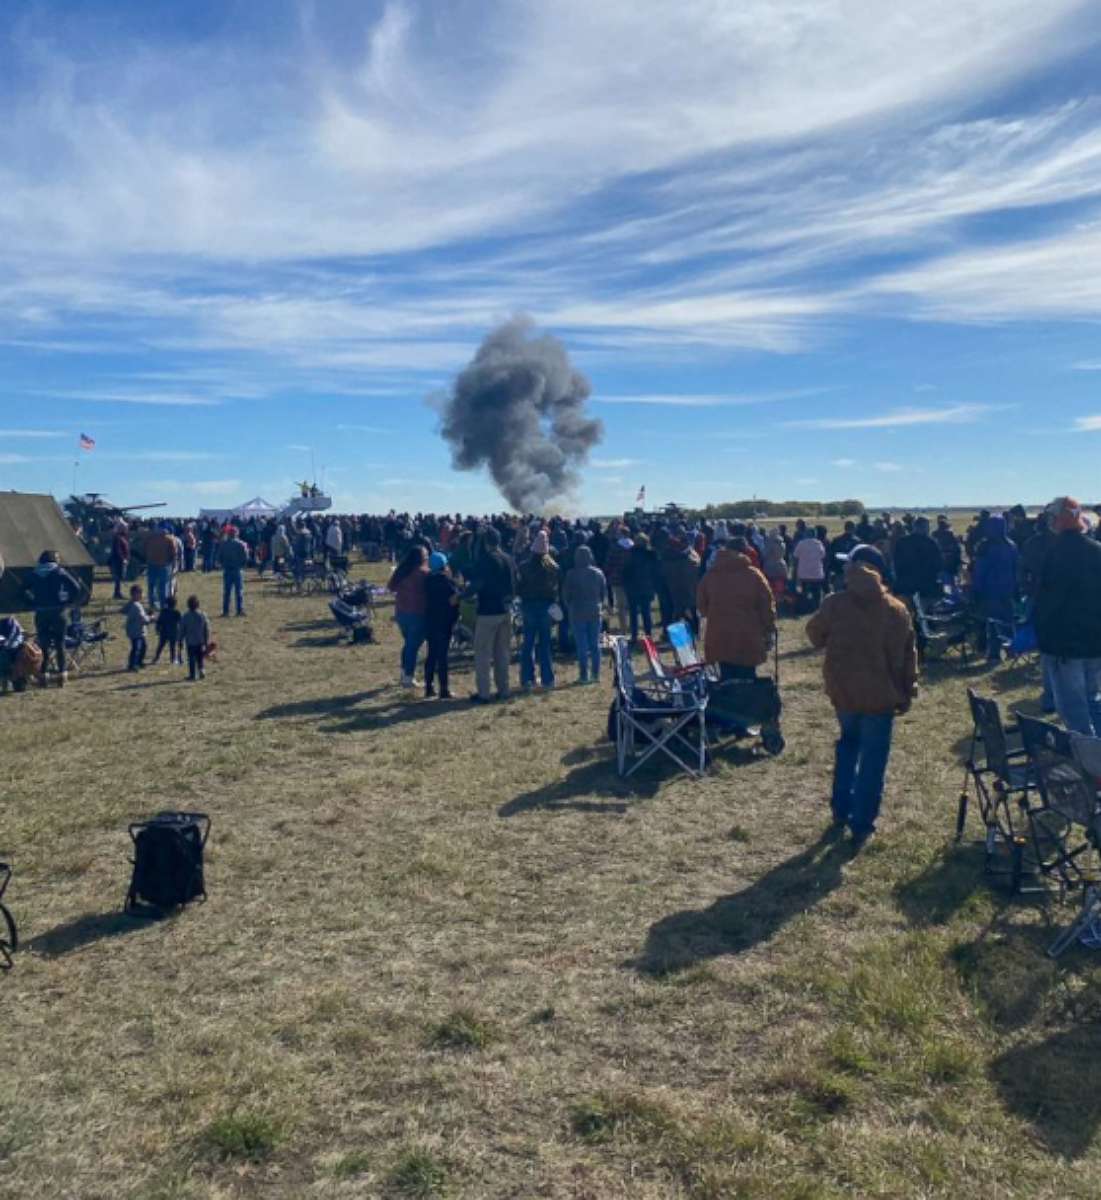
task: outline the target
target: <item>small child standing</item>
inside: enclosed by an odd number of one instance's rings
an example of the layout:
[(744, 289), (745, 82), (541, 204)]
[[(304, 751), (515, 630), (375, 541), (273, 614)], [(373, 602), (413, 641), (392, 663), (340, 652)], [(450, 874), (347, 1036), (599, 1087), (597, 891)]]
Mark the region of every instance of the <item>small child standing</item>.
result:
[(142, 587), (135, 584), (130, 589), (130, 600), (122, 610), (125, 617), (125, 627), (131, 646), (127, 670), (133, 672), (144, 669), (147, 645), (144, 631), (153, 620), (146, 612), (142, 603)]
[(453, 628), (458, 616), (459, 587), (449, 574), (447, 556), (437, 551), (429, 557), (429, 575), (425, 582), (426, 604), (426, 626), (427, 654), (425, 668), (425, 697), (430, 698), (435, 695), (434, 679), (438, 678), (440, 699), (450, 699), (448, 667), (448, 654)]
[(210, 642), (210, 624), (207, 615), (201, 611), (199, 599), (196, 595), (190, 595), (187, 601), (187, 610), (180, 618), (180, 632), (187, 649), (189, 673), (189, 680), (205, 679), (204, 660), (206, 648)]
[(156, 619), (156, 628), (158, 635), (158, 643), (154, 654), (153, 663), (157, 663), (165, 646), (169, 647), (170, 665), (182, 665), (182, 654), (180, 629), (182, 618), (177, 606), (176, 595), (168, 595), (165, 600), (164, 604)]

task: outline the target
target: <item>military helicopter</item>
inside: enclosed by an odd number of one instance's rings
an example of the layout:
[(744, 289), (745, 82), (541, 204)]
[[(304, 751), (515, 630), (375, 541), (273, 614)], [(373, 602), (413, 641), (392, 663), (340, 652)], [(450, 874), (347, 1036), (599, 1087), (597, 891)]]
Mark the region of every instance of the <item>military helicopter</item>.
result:
[(108, 561), (114, 530), (119, 520), (125, 520), (129, 514), (147, 510), (166, 507), (166, 502), (160, 502), (120, 507), (106, 501), (101, 493), (89, 492), (81, 495), (71, 495), (63, 505), (66, 516), (83, 541), (98, 564), (103, 566)]

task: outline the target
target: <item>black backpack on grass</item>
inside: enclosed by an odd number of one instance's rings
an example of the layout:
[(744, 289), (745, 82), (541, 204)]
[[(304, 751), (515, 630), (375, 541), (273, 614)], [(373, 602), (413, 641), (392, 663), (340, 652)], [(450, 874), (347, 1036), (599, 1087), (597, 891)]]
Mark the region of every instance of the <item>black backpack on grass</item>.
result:
[(128, 828), (134, 845), (133, 873), (125, 908), (133, 912), (143, 906), (166, 912), (182, 906), (197, 898), (206, 898), (203, 867), (203, 853), (210, 827), (210, 818), (204, 813), (165, 811), (147, 821), (133, 824)]

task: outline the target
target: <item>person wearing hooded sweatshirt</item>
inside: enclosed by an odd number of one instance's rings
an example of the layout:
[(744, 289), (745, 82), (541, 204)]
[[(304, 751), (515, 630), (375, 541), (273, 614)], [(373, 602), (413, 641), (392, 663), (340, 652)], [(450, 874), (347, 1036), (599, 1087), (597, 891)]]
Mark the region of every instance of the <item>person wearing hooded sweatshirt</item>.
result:
[(890, 752), (894, 718), (908, 711), (916, 691), (917, 669), (916, 638), (910, 614), (903, 602), (889, 594), (885, 585), (886, 564), (880, 551), (862, 544), (851, 552), (845, 570), (845, 590), (828, 596), (806, 627), (811, 645), (826, 652), (823, 670), (826, 692), (835, 709), (841, 730), (836, 746), (831, 804), (835, 826), (849, 825), (854, 848), (859, 848), (875, 830)]
[(778, 529), (773, 529), (767, 535), (764, 546), (762, 571), (772, 590), (777, 601), (786, 594), (789, 580), (789, 569), (787, 559), (787, 549), (783, 538)]
[(645, 533), (639, 533), (623, 567), (623, 584), (627, 599), (630, 621), (630, 635), (632, 642), (638, 638), (640, 619), (643, 630), (648, 637), (652, 634), (652, 606), (657, 590), (658, 558), (651, 546), (649, 538)]
[(619, 634), (626, 634), (629, 626), (629, 607), (626, 590), (623, 585), (623, 573), (629, 555), (634, 545), (625, 525), (620, 524), (612, 531), (603, 568), (607, 579), (612, 606), (616, 614)]
[(88, 597), (88, 590), (61, 566), (59, 556), (55, 550), (44, 550), (40, 556), (25, 593), (34, 611), (37, 643), (42, 654), (39, 679), (44, 682), (51, 649), (55, 650), (58, 674), (58, 685), (63, 687), (67, 680), (67, 666), (65, 652), (65, 632), (67, 624), (67, 610), (72, 606), (80, 607)]
[(738, 536), (716, 554), (711, 568), (700, 581), (697, 594), (697, 609), (705, 621), (704, 656), (707, 664), (718, 664), (723, 679), (750, 679), (755, 677), (757, 667), (766, 661), (770, 637), (775, 628), (776, 614), (774, 595), (764, 575), (751, 563), (747, 539)]
[(425, 669), (425, 698), (433, 698), (435, 685), (438, 679), (440, 699), (450, 699), (448, 653), (453, 630), (458, 614), (459, 588), (448, 570), (448, 557), (437, 550), (429, 556), (429, 574), (424, 583), (425, 599), (425, 634), (427, 645)]
[(936, 599), (943, 591), (944, 562), (939, 546), (930, 534), (930, 524), (927, 518), (919, 516), (913, 523), (912, 532), (906, 533), (898, 539), (894, 550), (895, 593), (906, 600), (918, 594), (924, 599)]
[(660, 567), (668, 593), (670, 622), (687, 620), (694, 633), (698, 634), (699, 622), (696, 604), (697, 586), (699, 579), (700, 558), (682, 536), (678, 534), (669, 539), (661, 556)]
[(1069, 730), (1090, 737), (1101, 737), (1101, 544), (1088, 536), (1089, 526), (1082, 506), (1071, 497), (1060, 497), (1048, 507), (1048, 521), (1054, 535), (1042, 562), (1035, 597), (1035, 626), (1046, 678), (1050, 677), (1056, 709)]
[[(972, 576), (972, 591), (987, 622), (995, 621), (1004, 626), (1012, 627), (1014, 620), (1014, 602), (1017, 588), (1018, 554), (1017, 547), (1007, 538), (1005, 518), (993, 515), (985, 524), (985, 540), (977, 547)], [(1001, 642), (987, 625), (987, 662), (993, 664), (1000, 660)]]
[(552, 627), (550, 608), (558, 600), (560, 574), (558, 564), (549, 552), (549, 540), (545, 530), (538, 530), (530, 542), (529, 555), (518, 570), (517, 593), (520, 599), (523, 631), (520, 660), (520, 683), (525, 690), (532, 689), (535, 679), (535, 654), (537, 646), (541, 686), (545, 689), (552, 689), (555, 685), (552, 645)]
[(278, 524), (271, 539), (270, 548), (273, 571), (278, 574), (284, 570), (288, 559), (291, 557), (291, 546), (284, 524)]
[(607, 599), (607, 584), (603, 572), (595, 566), (593, 553), (587, 545), (580, 545), (575, 552), (574, 566), (566, 573), (562, 590), (563, 602), (568, 615), (575, 642), (581, 683), (598, 682), (600, 674), (600, 640), (602, 609)]

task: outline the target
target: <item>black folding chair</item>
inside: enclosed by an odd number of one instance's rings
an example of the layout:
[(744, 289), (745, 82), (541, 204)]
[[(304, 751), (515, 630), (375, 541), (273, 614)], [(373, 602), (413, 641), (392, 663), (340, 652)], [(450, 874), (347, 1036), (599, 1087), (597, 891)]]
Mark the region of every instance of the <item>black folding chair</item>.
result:
[(922, 652), (923, 661), (942, 661), (955, 654), (963, 666), (970, 660), (970, 637), (972, 626), (972, 618), (966, 609), (943, 602), (929, 602), (916, 593), (913, 598), (913, 612)]
[(1051, 957), (1057, 957), (1076, 941), (1080, 940), (1094, 948), (1101, 948), (1101, 800), (1101, 740), (1070, 734), (1071, 759), (1062, 759), (1052, 755), (1046, 764), (1044, 784), (1050, 807), (1058, 812), (1069, 826), (1080, 826), (1085, 832), (1085, 845), (1074, 854), (1071, 887), (1080, 889), (1082, 900), (1077, 916), (1047, 949)]
[(1011, 885), (1014, 891), (1019, 890), (1023, 873), (1023, 852), (1028, 843), (1025, 835), (1030, 777), (1029, 763), (1023, 747), (1011, 745), (1019, 733), (1015, 726), (1004, 726), (997, 701), (980, 696), (970, 687), (967, 693), (973, 724), (973, 728), (957, 812), (956, 842), (962, 838), (970, 802), (970, 785), (973, 784), (983, 826), (986, 852), (985, 866), (988, 871), (1005, 870), (994, 863), (1000, 847), (1009, 850)]
[(13, 955), (18, 947), (18, 937), (15, 921), (10, 911), (2, 900), (12, 874), (11, 865), (0, 861), (0, 970), (9, 970), (13, 964)]
[(665, 754), (694, 779), (705, 774), (708, 757), (706, 718), (707, 690), (703, 680), (680, 680), (675, 678), (637, 677), (634, 671), (628, 639), (614, 636), (610, 641), (616, 692), (611, 717), (617, 753), (617, 768), (620, 776), (629, 776), (655, 754)]
[(65, 634), (65, 646), (68, 663), (68, 670), (74, 674), (97, 664), (102, 668), (106, 668), (106, 653), (105, 644), (109, 637), (102, 619), (87, 623), (77, 617), (68, 627)]

